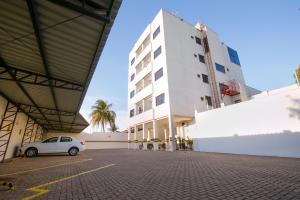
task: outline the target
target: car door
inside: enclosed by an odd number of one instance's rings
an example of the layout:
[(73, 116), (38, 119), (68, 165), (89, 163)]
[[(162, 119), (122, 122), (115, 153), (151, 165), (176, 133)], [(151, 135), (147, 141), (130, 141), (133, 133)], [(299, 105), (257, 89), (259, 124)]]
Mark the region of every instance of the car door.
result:
[(39, 153), (53, 153), (57, 152), (58, 145), (58, 141), (59, 137), (53, 137), (45, 140), (39, 145), (38, 150)]
[(72, 146), (73, 142), (71, 137), (63, 136), (61, 136), (58, 144), (58, 148), (59, 152), (68, 152), (68, 151)]

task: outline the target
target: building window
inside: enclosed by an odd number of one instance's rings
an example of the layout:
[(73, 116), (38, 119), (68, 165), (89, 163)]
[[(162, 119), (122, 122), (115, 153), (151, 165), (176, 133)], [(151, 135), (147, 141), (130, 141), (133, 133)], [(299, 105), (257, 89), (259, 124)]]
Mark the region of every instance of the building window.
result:
[(153, 35), (153, 39), (157, 38), (156, 37), (160, 32), (160, 26), (154, 31)]
[(165, 97), (164, 93), (161, 94), (156, 97), (156, 106), (158, 106), (164, 103), (165, 101)]
[(197, 56), (198, 55), (194, 54), (194, 57), (197, 58)]
[(135, 61), (135, 56), (131, 61), (131, 65), (133, 65)]
[(163, 68), (160, 68), (159, 70), (155, 72), (155, 81), (162, 77), (163, 75)]
[(130, 117), (133, 117), (134, 115), (134, 109), (130, 110)]
[(154, 52), (154, 59), (158, 57), (161, 53), (161, 46), (157, 48)]
[(206, 101), (208, 106), (212, 106), (212, 100), (210, 96), (205, 96)]
[(225, 67), (217, 63), (215, 63), (216, 70), (220, 72), (225, 73)]
[(202, 76), (199, 74), (197, 74), (197, 77), (200, 78)]
[(197, 44), (201, 45), (201, 39), (195, 36), (195, 40)]
[(134, 90), (130, 92), (130, 98), (133, 98), (135, 94), (135, 91)]
[(203, 99), (205, 98), (201, 97), (201, 101), (205, 100)]
[(138, 108), (138, 114), (141, 114), (143, 112), (143, 108), (144, 107), (140, 106)]
[(240, 65), (239, 57), (238, 56), (237, 51), (236, 51), (233, 49), (229, 47), (227, 47), (228, 52), (229, 56), (231, 62), (236, 64), (239, 65)]
[(203, 55), (199, 54), (198, 55), (199, 61), (203, 63), (205, 63), (205, 57)]
[(132, 80), (130, 81), (133, 81), (135, 77), (135, 73), (132, 74), (130, 79)]
[(204, 83), (209, 83), (208, 75), (202, 74), (202, 78)]
[(222, 83), (219, 83), (219, 88), (221, 93), (226, 89), (226, 85)]
[(194, 39), (194, 36), (191, 36), (191, 39)]

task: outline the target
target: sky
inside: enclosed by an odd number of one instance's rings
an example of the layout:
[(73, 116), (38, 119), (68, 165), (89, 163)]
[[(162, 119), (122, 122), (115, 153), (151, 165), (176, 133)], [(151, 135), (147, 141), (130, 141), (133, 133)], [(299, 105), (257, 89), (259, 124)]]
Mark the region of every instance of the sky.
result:
[[(89, 115), (91, 112), (91, 107), (97, 99), (102, 99), (113, 104), (113, 109), (117, 114), (116, 123), (121, 131), (127, 128), (128, 115), (127, 108), (127, 102), (128, 58), (128, 54), (143, 31), (146, 27), (154, 18), (161, 8), (165, 9), (183, 19), (190, 24), (196, 24), (198, 21), (204, 23), (216, 32), (224, 43), (238, 51), (240, 61), (244, 76), (247, 84), (260, 90), (270, 90), (290, 85), (294, 83), (293, 73), (298, 65), (300, 65), (300, 0), (250, 0), (246, 1), (234, 0), (227, 0), (225, 1), (217, 0), (124, 0), (120, 8), (101, 56), (80, 111), (83, 116), (89, 121)], [(99, 129), (88, 127), (85, 131), (90, 133)]]

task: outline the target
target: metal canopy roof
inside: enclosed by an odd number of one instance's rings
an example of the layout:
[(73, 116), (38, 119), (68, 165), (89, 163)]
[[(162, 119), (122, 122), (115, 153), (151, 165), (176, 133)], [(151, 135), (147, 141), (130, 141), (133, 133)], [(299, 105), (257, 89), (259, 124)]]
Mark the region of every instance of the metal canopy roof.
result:
[(78, 113), (103, 48), (121, 3), (121, 0), (27, 0), (15, 0), (13, 1), (0, 1), (0, 94), (13, 103), (19, 106), (20, 110), (32, 118), (47, 131), (80, 132), (89, 125), (86, 120)]

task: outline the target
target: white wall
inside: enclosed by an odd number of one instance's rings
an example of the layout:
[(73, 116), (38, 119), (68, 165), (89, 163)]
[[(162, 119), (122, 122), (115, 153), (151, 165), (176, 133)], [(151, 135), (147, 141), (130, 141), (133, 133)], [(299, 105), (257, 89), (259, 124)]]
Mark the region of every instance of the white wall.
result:
[[(300, 87), (295, 85), (286, 88), (262, 93), (254, 96), (252, 100), (228, 106), (222, 108), (195, 114), (195, 124), (189, 126), (185, 129), (186, 134), (195, 139), (195, 150), (231, 153), (242, 153), (264, 155), (295, 156), (295, 152), (300, 154), (299, 148), (300, 144), (299, 142), (300, 126)], [(281, 141), (280, 146), (278, 147), (278, 141)], [(259, 145), (266, 145), (260, 148)], [(275, 152), (273, 149), (279, 149)]]
[(128, 148), (128, 135), (124, 133), (95, 133), (91, 134), (80, 134), (80, 139), (85, 140), (86, 148), (89, 149), (115, 149)]
[[(14, 126), (10, 137), (10, 141), (9, 141), (6, 154), (5, 159), (9, 159), (13, 157), (16, 153), (16, 150), (21, 146), (23, 135), (25, 130), (25, 126), (27, 121), (27, 115), (21, 112), (18, 112), (16, 118)], [(4, 116), (5, 109), (7, 102), (1, 95), (0, 98), (0, 120), (2, 120)], [(5, 144), (4, 146), (0, 147), (1, 150), (5, 150), (5, 146), (6, 148)], [(0, 136), (2, 136), (2, 134), (4, 134), (4, 132), (2, 133), (1, 131)], [(7, 138), (9, 137), (5, 137), (5, 139)], [(3, 144), (3, 142), (0, 143)]]
[(94, 132), (93, 134), (81, 133), (47, 133), (47, 138), (51, 137), (60, 136), (72, 136), (80, 140), (81, 141), (85, 141), (86, 149), (113, 149), (128, 148), (128, 138), (127, 134), (121, 133), (106, 133)]
[(291, 133), (285, 132), (287, 133), (257, 135), (243, 136), (220, 137), (214, 138), (197, 138), (193, 139), (194, 143), (194, 151), (213, 152), (225, 153), (240, 154), (253, 155), (272, 156), (289, 157), (293, 157), (300, 158), (300, 133)]

